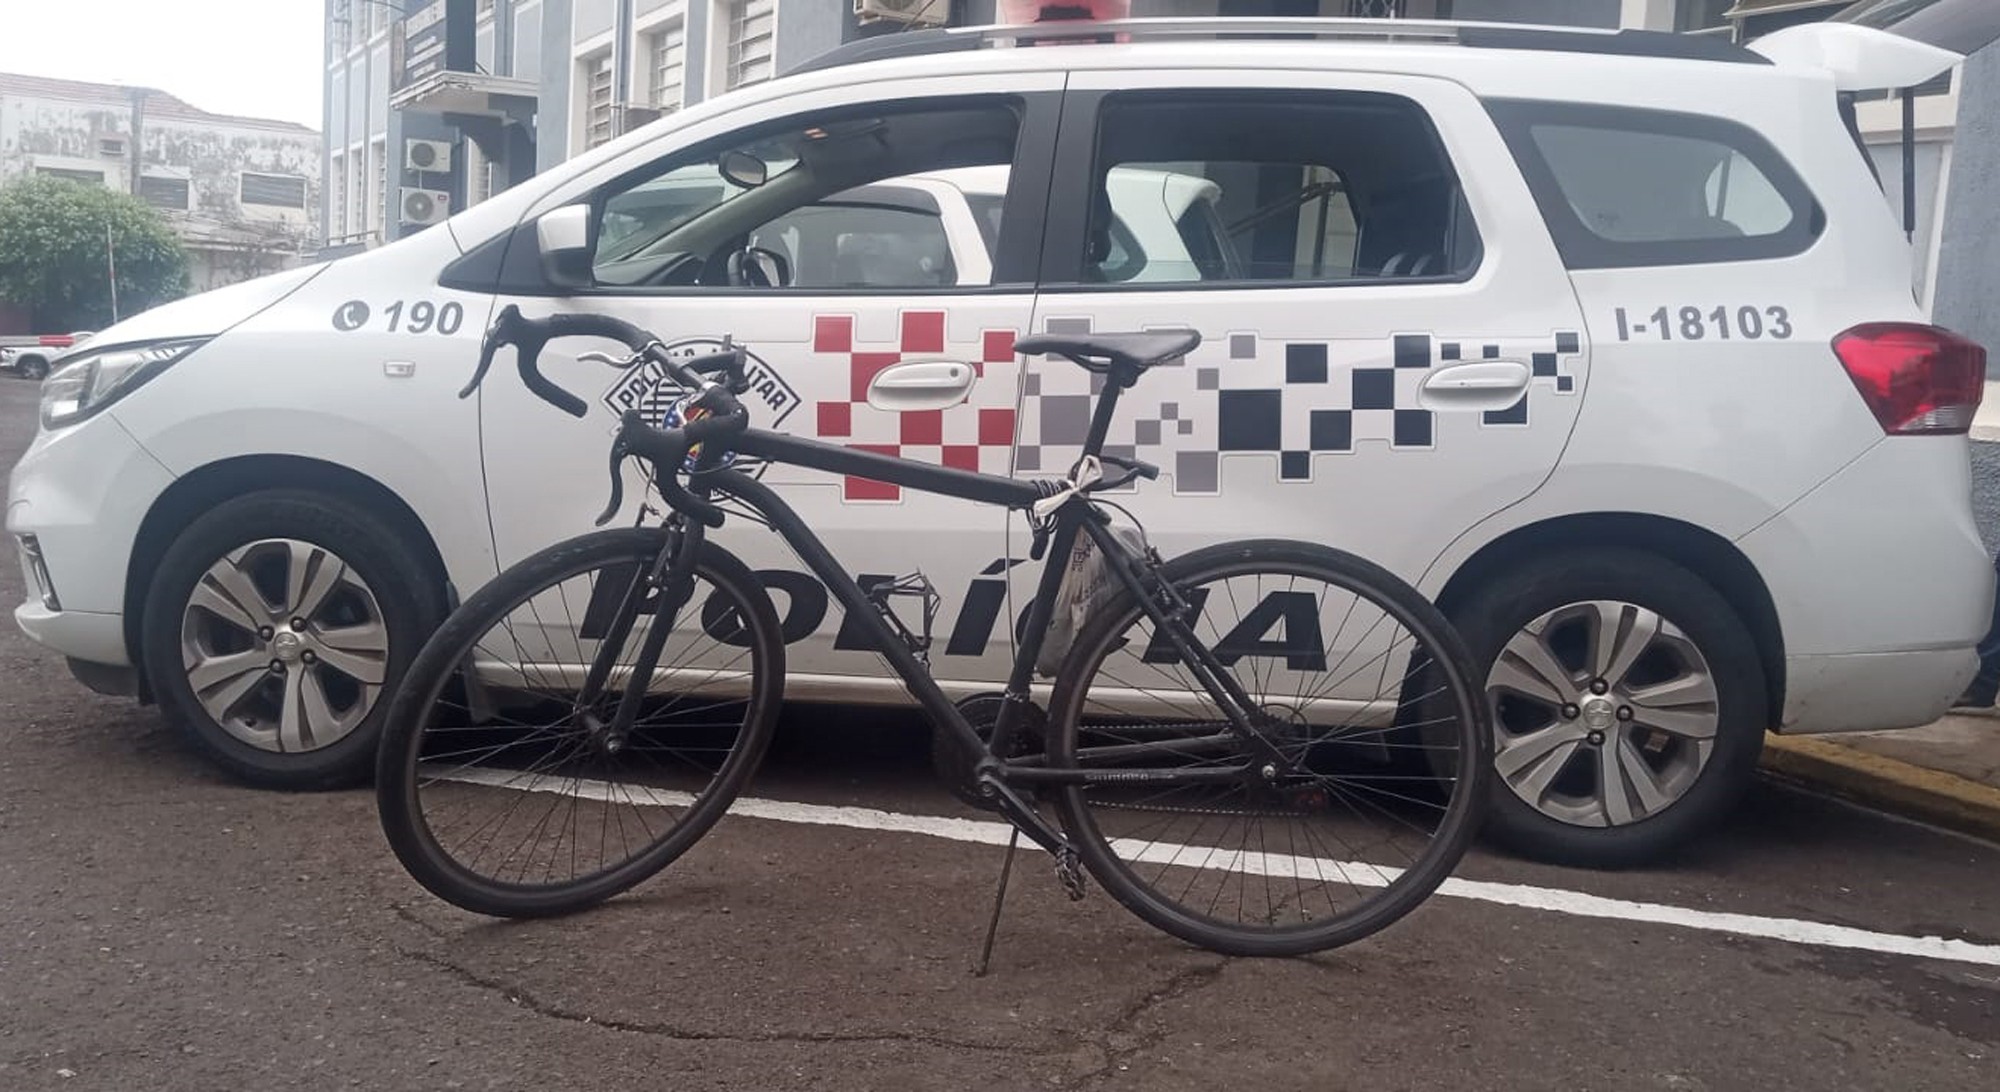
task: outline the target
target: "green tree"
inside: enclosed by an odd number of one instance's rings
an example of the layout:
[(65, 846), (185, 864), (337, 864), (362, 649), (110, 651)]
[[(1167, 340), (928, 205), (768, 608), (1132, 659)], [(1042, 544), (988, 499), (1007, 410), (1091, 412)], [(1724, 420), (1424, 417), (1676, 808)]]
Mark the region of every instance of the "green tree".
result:
[(24, 176), (0, 186), (0, 298), (30, 309), (40, 330), (101, 329), (113, 320), (110, 266), (116, 265), (117, 315), (123, 318), (187, 293), (189, 282), (189, 258), (177, 235), (158, 211), (130, 194), (51, 176)]

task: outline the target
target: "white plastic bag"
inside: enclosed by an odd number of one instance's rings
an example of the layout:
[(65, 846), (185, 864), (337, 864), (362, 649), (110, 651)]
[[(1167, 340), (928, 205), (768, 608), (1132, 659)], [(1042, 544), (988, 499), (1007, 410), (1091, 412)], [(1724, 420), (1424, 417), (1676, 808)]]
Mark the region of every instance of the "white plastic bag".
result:
[[(1096, 548), (1094, 539), (1080, 530), (1066, 566), (1049, 625), (1035, 665), (1037, 674), (1053, 678), (1076, 638), (1097, 609), (1117, 591), (1120, 585), (1110, 568), (1108, 559)], [(1136, 529), (1114, 528), (1111, 533), (1133, 553), (1143, 552), (1144, 539)]]

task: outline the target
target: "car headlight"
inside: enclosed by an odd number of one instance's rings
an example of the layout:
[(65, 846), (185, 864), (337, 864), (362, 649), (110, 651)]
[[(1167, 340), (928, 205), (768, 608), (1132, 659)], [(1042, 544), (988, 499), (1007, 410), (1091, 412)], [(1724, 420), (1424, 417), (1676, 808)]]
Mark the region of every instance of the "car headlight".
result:
[(91, 416), (143, 384), (206, 342), (207, 338), (172, 340), (94, 350), (80, 349), (57, 360), (55, 370), (45, 378), (41, 390), (41, 415), (44, 426), (52, 428), (74, 423)]

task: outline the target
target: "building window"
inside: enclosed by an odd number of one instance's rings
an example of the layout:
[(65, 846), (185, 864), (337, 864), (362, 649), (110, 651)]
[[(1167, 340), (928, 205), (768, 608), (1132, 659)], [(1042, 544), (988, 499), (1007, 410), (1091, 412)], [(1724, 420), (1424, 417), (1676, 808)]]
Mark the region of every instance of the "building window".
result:
[(243, 172), (240, 184), (240, 203), (247, 205), (294, 209), (305, 209), (307, 201), (307, 185), (305, 177), (296, 176)]
[(351, 0), (333, 0), (332, 10), (327, 35), (331, 57), (336, 59), (345, 55), (350, 48), (353, 30)]
[(724, 75), (724, 89), (729, 90), (770, 79), (773, 75), (775, 16), (775, 0), (726, 0)]
[(103, 172), (97, 171), (52, 167), (38, 167), (36, 173), (42, 176), (57, 178), (89, 185), (105, 185), (105, 177)]
[(681, 21), (676, 20), (649, 35), (650, 78), (649, 103), (663, 113), (673, 113), (682, 105), (685, 56), (685, 27)]
[(185, 212), (189, 209), (190, 183), (188, 179), (151, 175), (144, 175), (140, 178), (139, 195), (146, 203), (164, 210)]
[(333, 193), (329, 208), (331, 223), (327, 226), (330, 239), (343, 237), (348, 234), (347, 175), (348, 164), (345, 155), (334, 155), (329, 161), (329, 176), (332, 181)]
[(349, 157), (350, 181), (349, 189), (351, 232), (358, 235), (367, 232), (367, 195), (366, 150), (358, 146), (352, 149)]
[(375, 203), (373, 227), (385, 229), (390, 222), (387, 213), (389, 206), (389, 186), (388, 182), (386, 140), (374, 142), (371, 147), (371, 158), (374, 173), (372, 181)]
[(584, 61), (585, 77), (584, 148), (594, 148), (609, 141), (613, 135), (613, 77), (611, 53), (607, 50)]
[(126, 153), (127, 144), (123, 138), (105, 138), (99, 140), (98, 145), (99, 154), (104, 157), (113, 158), (123, 157)]

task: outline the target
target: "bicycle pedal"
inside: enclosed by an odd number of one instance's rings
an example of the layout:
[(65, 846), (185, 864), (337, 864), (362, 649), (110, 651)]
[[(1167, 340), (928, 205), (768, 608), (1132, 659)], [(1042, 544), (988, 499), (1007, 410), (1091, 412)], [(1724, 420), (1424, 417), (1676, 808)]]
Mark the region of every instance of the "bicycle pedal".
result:
[(1085, 895), (1085, 872), (1079, 857), (1073, 849), (1065, 848), (1055, 855), (1055, 863), (1058, 881), (1071, 901), (1081, 901)]

